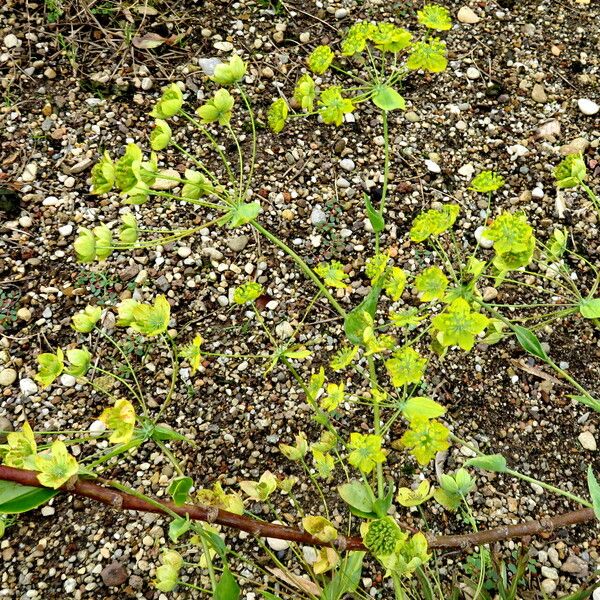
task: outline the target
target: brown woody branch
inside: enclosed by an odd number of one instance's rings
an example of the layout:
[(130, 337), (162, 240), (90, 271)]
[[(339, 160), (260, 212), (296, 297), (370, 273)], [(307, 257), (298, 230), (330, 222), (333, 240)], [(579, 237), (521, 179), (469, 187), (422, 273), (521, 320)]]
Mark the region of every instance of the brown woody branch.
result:
[[(222, 525), (263, 537), (274, 538), (317, 546), (329, 546), (311, 535), (292, 527), (265, 522), (249, 517), (214, 508), (188, 504), (179, 507), (170, 502), (153, 500), (163, 508), (129, 494), (111, 489), (84, 479), (78, 479), (73, 483), (67, 483), (60, 489), (65, 492), (89, 498), (117, 509), (157, 513), (163, 513), (167, 510), (194, 520)], [(575, 511), (564, 513), (552, 518), (546, 517), (539, 520), (467, 534), (436, 536), (428, 533), (429, 547), (434, 549), (451, 548), (465, 549), (475, 546), (515, 538), (527, 537), (539, 534), (548, 534), (555, 530), (563, 527), (591, 521), (595, 518), (593, 509), (586, 508)], [(39, 483), (36, 472), (0, 465), (0, 479), (35, 487), (44, 487)], [(360, 537), (341, 537), (333, 543), (339, 550), (366, 550)]]

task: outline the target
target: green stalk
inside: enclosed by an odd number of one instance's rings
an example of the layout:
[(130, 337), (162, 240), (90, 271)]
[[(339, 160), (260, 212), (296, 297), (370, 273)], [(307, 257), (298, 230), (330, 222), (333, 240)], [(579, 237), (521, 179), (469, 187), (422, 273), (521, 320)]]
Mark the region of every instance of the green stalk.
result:
[(263, 235), (290, 256), (307, 277), (313, 281), (313, 282), (327, 299), (333, 308), (344, 318), (346, 317), (346, 312), (332, 295), (314, 272), (298, 254), (291, 249), (288, 245), (266, 229), (261, 224), (256, 221), (251, 221), (252, 226)]
[[(374, 431), (375, 435), (380, 436), (381, 434), (381, 419), (379, 402), (375, 401), (373, 404), (373, 411)], [(376, 470), (378, 495), (380, 499), (384, 497), (384, 490), (383, 467), (382, 463), (377, 463)], [(377, 376), (375, 368), (375, 364), (372, 356), (367, 357), (369, 369), (369, 378), (371, 385), (375, 388), (379, 387), (378, 386)]]

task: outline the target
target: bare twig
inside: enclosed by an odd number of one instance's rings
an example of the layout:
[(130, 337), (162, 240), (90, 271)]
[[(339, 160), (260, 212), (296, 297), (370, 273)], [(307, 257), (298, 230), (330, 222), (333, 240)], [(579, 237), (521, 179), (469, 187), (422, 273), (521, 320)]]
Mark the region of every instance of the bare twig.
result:
[[(88, 480), (79, 479), (74, 483), (65, 484), (61, 490), (68, 493), (89, 498), (117, 509), (157, 513), (165, 512), (157, 505), (163, 505), (164, 509), (182, 516), (188, 516), (193, 520), (219, 524), (256, 535), (318, 546), (327, 546), (334, 545), (341, 550), (366, 550), (360, 537), (340, 537), (331, 544), (322, 542), (306, 532), (288, 526), (273, 524), (242, 515), (238, 515), (224, 510), (194, 505), (177, 506), (169, 502), (154, 499), (152, 504), (132, 495), (111, 489)], [(593, 509), (587, 508), (561, 514), (553, 518), (545, 517), (539, 520), (487, 530), (469, 534), (435, 536), (431, 534), (427, 535), (430, 548), (459, 548), (463, 549), (513, 538), (527, 537), (539, 534), (546, 534), (563, 527), (591, 521), (595, 518)], [(39, 483), (36, 472), (4, 466), (0, 466), (0, 479), (35, 487), (44, 487)]]

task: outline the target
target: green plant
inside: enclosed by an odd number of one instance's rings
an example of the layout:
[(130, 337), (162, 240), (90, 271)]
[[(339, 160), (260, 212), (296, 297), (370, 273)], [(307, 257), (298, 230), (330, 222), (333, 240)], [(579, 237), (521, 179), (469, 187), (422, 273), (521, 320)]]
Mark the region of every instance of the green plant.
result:
[(591, 188), (587, 185), (586, 181), (588, 177), (586, 165), (582, 153), (577, 154), (572, 154), (566, 157), (555, 169), (554, 173), (557, 189), (579, 189), (585, 192), (600, 217), (600, 200)]
[(44, 4), (46, 13), (46, 18), (48, 23), (56, 23), (64, 13), (64, 9), (61, 0), (44, 0)]

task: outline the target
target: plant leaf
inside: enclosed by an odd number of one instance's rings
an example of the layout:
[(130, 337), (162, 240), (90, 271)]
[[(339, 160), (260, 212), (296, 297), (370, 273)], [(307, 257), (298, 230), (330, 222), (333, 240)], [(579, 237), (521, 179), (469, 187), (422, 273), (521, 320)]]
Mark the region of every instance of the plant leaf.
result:
[(172, 481), (168, 489), (168, 493), (173, 499), (176, 506), (182, 506), (186, 502), (190, 490), (193, 485), (193, 480), (189, 477), (178, 477)]
[(225, 216), (221, 221), (221, 224), (227, 223), (228, 228), (234, 228), (250, 222), (251, 221), (256, 218), (261, 211), (260, 203), (256, 202), (250, 203), (240, 203), (235, 205)]
[(486, 471), (504, 473), (507, 469), (506, 459), (500, 454), (495, 454), (491, 455), (479, 456), (465, 461), (465, 466), (472, 466)]
[(11, 481), (0, 480), (0, 514), (17, 514), (29, 511), (34, 509), (45, 503), (57, 494), (59, 490), (35, 487), (22, 485)]
[(148, 33), (142, 36), (134, 36), (132, 39), (132, 45), (139, 49), (150, 49), (155, 48), (165, 43), (166, 39), (162, 36), (158, 34), (154, 33)]
[(350, 552), (347, 557), (343, 560), (332, 578), (323, 591), (320, 600), (339, 600), (346, 594), (355, 592), (360, 582), (360, 580), (365, 552)]
[(229, 568), (225, 565), (220, 579), (214, 589), (213, 594), (214, 600), (237, 600), (240, 596), (240, 588)]
[(600, 520), (600, 485), (597, 480), (590, 465), (587, 472), (587, 481), (590, 494), (595, 514), (597, 519)]
[(385, 226), (385, 222), (383, 217), (380, 212), (375, 209), (368, 194), (364, 193), (364, 199), (368, 218), (375, 233), (378, 233), (384, 230)]
[(395, 90), (392, 87), (384, 85), (377, 85), (375, 88), (372, 98), (374, 104), (381, 109), (385, 111), (390, 111), (398, 109), (405, 110), (406, 106), (405, 99)]
[(530, 330), (524, 327), (517, 325), (510, 326), (515, 334), (518, 341), (522, 348), (532, 355), (537, 357), (544, 361), (548, 361), (548, 356), (542, 347), (540, 342), (536, 335)]
[(342, 485), (338, 487), (338, 492), (343, 500), (351, 507), (368, 514), (373, 513), (374, 498), (370, 489), (362, 483), (358, 481), (354, 481)]
[(188, 518), (178, 517), (171, 522), (169, 526), (168, 535), (171, 540), (176, 543), (180, 537), (186, 533), (191, 527), (191, 523)]
[(584, 318), (591, 319), (595, 319), (600, 318), (600, 298), (586, 298), (581, 301), (579, 305), (579, 309), (581, 314)]
[(596, 412), (600, 412), (600, 401), (596, 400), (593, 398), (589, 398), (583, 395), (569, 395), (569, 397), (585, 405), (590, 407), (596, 411)]

